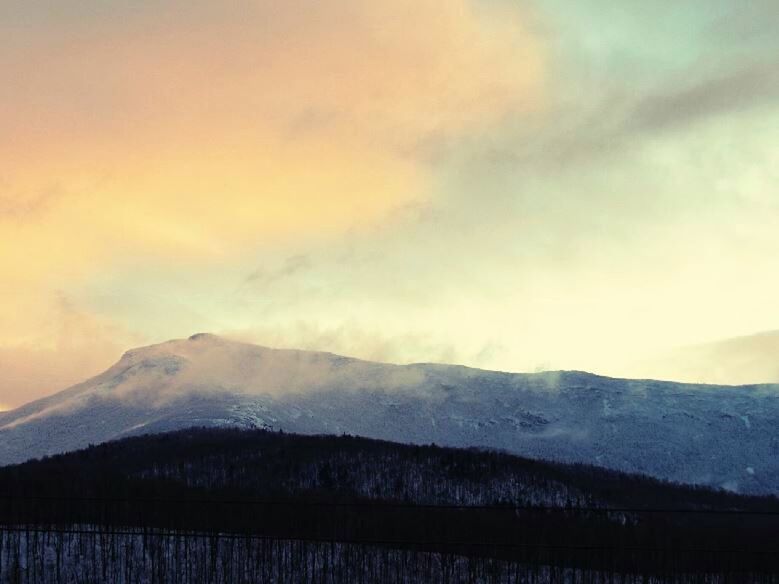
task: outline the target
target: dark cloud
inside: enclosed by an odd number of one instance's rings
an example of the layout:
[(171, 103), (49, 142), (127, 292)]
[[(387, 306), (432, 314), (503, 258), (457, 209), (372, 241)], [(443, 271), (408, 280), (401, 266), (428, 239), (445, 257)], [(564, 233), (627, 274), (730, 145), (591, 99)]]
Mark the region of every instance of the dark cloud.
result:
[(679, 78), (674, 86), (669, 80), (658, 89), (632, 95), (623, 90), (603, 95), (599, 104), (585, 111), (560, 109), (558, 116), (537, 127), (529, 126), (508, 133), (500, 140), (488, 145), (478, 157), (492, 166), (509, 167), (515, 172), (522, 169), (551, 172), (563, 171), (577, 165), (588, 165), (609, 158), (617, 159), (632, 152), (645, 139), (669, 132), (683, 131), (698, 123), (730, 115), (779, 106), (779, 60), (732, 65), (728, 71), (706, 76), (689, 70), (684, 81)]
[(650, 96), (641, 101), (630, 115), (624, 128), (627, 133), (677, 128), (715, 115), (739, 112), (762, 105), (774, 105), (779, 97), (779, 61), (769, 63), (762, 63), (738, 68), (725, 75), (706, 79), (686, 87)]
[(721, 43), (731, 43), (740, 45), (744, 43), (755, 44), (768, 43), (775, 46), (777, 39), (776, 31), (779, 24), (779, 3), (775, 0), (750, 0), (746, 2), (733, 2), (734, 6), (723, 16), (715, 21), (706, 31), (712, 42)]

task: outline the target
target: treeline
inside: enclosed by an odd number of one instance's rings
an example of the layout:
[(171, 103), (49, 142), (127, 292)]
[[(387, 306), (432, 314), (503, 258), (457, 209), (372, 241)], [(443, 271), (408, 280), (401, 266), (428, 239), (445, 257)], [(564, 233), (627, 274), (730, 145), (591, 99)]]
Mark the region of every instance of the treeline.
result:
[[(695, 582), (705, 574), (709, 581), (771, 582), (779, 570), (779, 501), (774, 498), (741, 497), (731, 493), (686, 487), (589, 467), (536, 461), (494, 452), (405, 445), (351, 437), (299, 436), (263, 431), (196, 429), (168, 434), (133, 438), (0, 470), (0, 551), (0, 575), (16, 582), (53, 557), (70, 568), (89, 560), (91, 569), (122, 572), (109, 581), (203, 581), (154, 579), (164, 560), (166, 575), (195, 564), (218, 575), (217, 565), (243, 566), (240, 577), (212, 576), (204, 581), (342, 582), (337, 569), (352, 569), (370, 582), (545, 582), (562, 575), (592, 582)], [(157, 566), (148, 573), (126, 573), (140, 563)], [(420, 576), (423, 566), (437, 566), (437, 575)], [(380, 566), (381, 579), (371, 579), (369, 565)], [(283, 561), (296, 575), (266, 564)], [(260, 553), (270, 545), (275, 545), (278, 555)], [(359, 556), (359, 566), (341, 566)], [(319, 557), (329, 546), (334, 555)]]
[(143, 495), (217, 494), (239, 498), (264, 498), (296, 494), (327, 499), (364, 499), (428, 504), (544, 506), (549, 507), (667, 508), (754, 510), (779, 509), (779, 500), (773, 497), (746, 497), (727, 492), (668, 483), (639, 475), (632, 475), (585, 465), (571, 465), (535, 460), (493, 451), (447, 448), (430, 445), (409, 445), (349, 436), (305, 436), (260, 430), (214, 429), (197, 428), (170, 433), (133, 437), (14, 466), (0, 467), (0, 495), (119, 497)]

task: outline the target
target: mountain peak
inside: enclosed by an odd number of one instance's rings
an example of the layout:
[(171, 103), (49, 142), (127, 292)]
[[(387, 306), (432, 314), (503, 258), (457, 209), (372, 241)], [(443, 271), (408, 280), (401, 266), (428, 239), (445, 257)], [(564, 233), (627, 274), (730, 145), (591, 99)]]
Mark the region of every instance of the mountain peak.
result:
[(200, 333), (196, 333), (192, 335), (188, 338), (189, 341), (206, 342), (214, 342), (223, 340), (222, 338), (216, 335), (211, 333), (202, 332)]
[(229, 340), (214, 334), (201, 332), (194, 334), (187, 338), (173, 339), (159, 343), (134, 348), (125, 352), (119, 363), (132, 362), (162, 356), (176, 355), (183, 356), (188, 355), (195, 351), (207, 351), (213, 348), (225, 348), (230, 345), (243, 345), (243, 343)]

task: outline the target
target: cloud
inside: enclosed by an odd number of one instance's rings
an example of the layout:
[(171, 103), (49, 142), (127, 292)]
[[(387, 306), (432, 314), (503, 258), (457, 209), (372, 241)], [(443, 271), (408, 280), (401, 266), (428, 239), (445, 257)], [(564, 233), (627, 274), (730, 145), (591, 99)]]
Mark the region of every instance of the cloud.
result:
[(327, 326), (305, 321), (289, 322), (282, 324), (272, 324), (241, 330), (223, 331), (227, 337), (271, 347), (300, 349), (316, 351), (325, 351), (371, 361), (389, 363), (404, 364), (418, 362), (459, 363), (465, 356), (456, 348), (454, 343), (434, 339), (432, 335), (409, 333), (396, 335), (367, 327), (354, 323), (342, 323), (335, 326)]
[[(11, 0), (0, 7), (0, 82), (3, 106), (0, 115), (0, 251), (0, 347), (4, 362), (4, 391), (32, 396), (71, 379), (77, 367), (66, 364), (80, 351), (96, 353), (81, 369), (91, 371), (111, 351), (96, 337), (78, 350), (61, 349), (62, 361), (49, 359), (59, 340), (52, 340), (46, 317), (57, 308), (56, 289), (75, 299), (107, 270), (130, 271), (142, 266), (216, 268), (234, 257), (248, 257), (257, 249), (281, 249), (292, 244), (320, 245), (353, 230), (369, 230), (400, 207), (432, 197), (433, 172), (427, 161), (408, 154), (431, 135), (456, 140), (544, 106), (545, 47), (529, 28), (524, 8), (467, 0), (324, 0), (211, 2), (206, 0), (107, 4), (96, 0), (30, 3)], [(300, 257), (276, 270), (266, 267), (249, 278), (256, 287), (305, 269)], [(36, 372), (35, 364), (49, 360), (48, 368)]]
[(640, 101), (630, 114), (624, 128), (626, 132), (658, 131), (677, 128), (715, 115), (741, 112), (762, 105), (774, 105), (779, 97), (779, 61), (746, 65), (742, 63), (739, 67), (727, 73), (704, 79), (681, 89), (649, 96)]
[(32, 196), (14, 196), (6, 193), (10, 190), (7, 183), (0, 182), (0, 220), (11, 221), (23, 221), (43, 214), (62, 194), (54, 187), (46, 189), (33, 193)]
[[(0, 130), (7, 138), (0, 147), (1, 221), (23, 216), (27, 223), (6, 238), (27, 246), (29, 240), (68, 247), (70, 261), (105, 261), (114, 253), (221, 256), (248, 245), (299, 236), (314, 237), (372, 223), (396, 207), (429, 194), (427, 169), (402, 153), (430, 134), (462, 135), (491, 126), (509, 114), (537, 108), (543, 99), (543, 58), (541, 45), (524, 26), (522, 12), (463, 0), (383, 1), (377, 2), (296, 0), (289, 2), (241, 2), (217, 9), (212, 3), (142, 3), (134, 10), (123, 6), (113, 15), (97, 2), (79, 2), (72, 10), (97, 13), (99, 22), (89, 27), (75, 24), (76, 15), (59, 9), (47, 14), (19, 4), (8, 9), (3, 29), (9, 41), (0, 62), (0, 76), (6, 83)], [(54, 184), (62, 198), (42, 204)]]
[[(129, 333), (116, 324), (81, 311), (64, 294), (55, 294), (45, 306), (40, 320), (33, 320), (34, 315), (26, 315), (32, 329), (0, 345), (0, 402), (14, 407), (65, 388), (107, 368), (119, 358), (127, 346), (140, 342), (143, 337)], [(36, 302), (35, 307), (41, 310), (41, 305)]]
[[(529, 179), (539, 176), (551, 183), (556, 179), (550, 173), (591, 172), (599, 167), (619, 167), (617, 173), (622, 172), (637, 157), (643, 156), (647, 145), (653, 142), (674, 148), (674, 142), (681, 144), (696, 127), (711, 132), (718, 140), (735, 140), (735, 133), (746, 131), (736, 124), (713, 132), (705, 125), (736, 120), (748, 120), (761, 115), (769, 120), (779, 101), (779, 61), (774, 57), (767, 59), (758, 53), (727, 63), (701, 64), (652, 83), (629, 86), (617, 84), (598, 90), (591, 87), (581, 90), (589, 99), (576, 104), (561, 100), (549, 105), (547, 115), (529, 119), (495, 134), (487, 146), (476, 144), (462, 164), (472, 166), (475, 162), (490, 167), (491, 172), (522, 174)], [(770, 132), (767, 128), (749, 139)]]
[(63, 320), (57, 289), (83, 318), (84, 342), (62, 354), (97, 356), (82, 367), (91, 373), (114, 349), (205, 331), (236, 331), (264, 344), (322, 349), (387, 361), (450, 361), (515, 370), (549, 367), (600, 369), (670, 343), (692, 343), (776, 326), (770, 308), (777, 293), (776, 238), (776, 40), (768, 31), (777, 3), (715, 1), (704, 16), (693, 2), (640, 3), (476, 0), (314, 0), (213, 2), (209, 0), (28, 2), (11, 0), (0, 5), (1, 135), (0, 166), (0, 350), (9, 355), (2, 364), (34, 395), (51, 384), (48, 371), (71, 372), (53, 356), (58, 344), (55, 323)]
[(288, 257), (278, 269), (272, 270), (257, 268), (248, 275), (245, 280), (243, 285), (249, 285), (253, 288), (263, 288), (283, 279), (294, 275), (311, 267), (311, 261), (308, 255), (301, 254)]
[(722, 17), (714, 21), (706, 31), (712, 42), (720, 45), (724, 43), (731, 47), (743, 47), (745, 43), (749, 45), (775, 45), (776, 41), (775, 31), (779, 20), (779, 5), (773, 0), (753, 0), (747, 3), (737, 2), (729, 2), (731, 9)]
[(635, 377), (647, 377), (695, 383), (730, 384), (734, 385), (779, 383), (779, 365), (775, 356), (779, 353), (779, 331), (770, 331), (762, 333), (714, 342), (676, 348), (627, 365), (622, 373)]

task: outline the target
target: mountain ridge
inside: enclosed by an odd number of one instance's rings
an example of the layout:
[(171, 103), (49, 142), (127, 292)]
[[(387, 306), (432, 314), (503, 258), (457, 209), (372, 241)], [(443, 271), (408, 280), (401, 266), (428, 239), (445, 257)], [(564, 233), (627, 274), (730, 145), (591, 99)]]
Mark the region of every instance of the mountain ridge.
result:
[(207, 334), (196, 335), (127, 351), (117, 363), (99, 375), (53, 395), (0, 414), (0, 464), (8, 464), (139, 433), (152, 433), (194, 426), (264, 428), (310, 434), (348, 434), (413, 443), (437, 443), (450, 446), (476, 446), (564, 462), (579, 462), (681, 482), (762, 494), (779, 492), (779, 441), (773, 429), (779, 419), (779, 386), (767, 384), (742, 386), (699, 385), (662, 381), (609, 378), (585, 372), (508, 373), (441, 364), (388, 365), (326, 353), (263, 347)]

